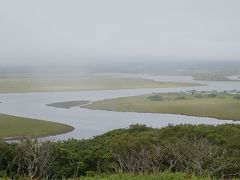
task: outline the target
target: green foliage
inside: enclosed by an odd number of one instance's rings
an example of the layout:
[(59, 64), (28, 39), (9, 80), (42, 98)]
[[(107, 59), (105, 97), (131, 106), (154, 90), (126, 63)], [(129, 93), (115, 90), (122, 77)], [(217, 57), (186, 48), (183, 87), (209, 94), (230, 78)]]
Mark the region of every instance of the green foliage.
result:
[[(53, 143), (53, 147), (54, 161), (51, 165), (50, 169), (55, 179), (68, 178), (74, 178), (82, 176), (86, 179), (96, 178), (103, 179), (118, 179), (122, 176), (122, 179), (152, 179), (160, 179), (164, 177), (171, 179), (182, 179), (187, 177), (192, 178), (191, 174), (195, 174), (198, 176), (206, 176), (210, 175), (217, 178), (224, 177), (226, 178), (239, 177), (240, 167), (240, 125), (220, 125), (216, 126), (206, 125), (186, 125), (170, 126), (160, 129), (152, 128), (137, 124), (131, 126), (127, 129), (117, 129), (91, 139), (81, 140), (70, 139), (66, 141), (61, 141)], [(17, 144), (9, 144), (2, 142), (0, 144), (0, 177), (16, 177), (17, 167), (9, 168), (9, 166), (18, 153)], [(137, 175), (131, 173), (127, 174), (118, 174), (106, 176), (102, 174), (108, 173), (112, 174), (120, 171), (125, 172), (132, 172), (121, 168), (118, 157), (138, 158), (137, 161), (142, 162), (142, 160), (147, 162), (151, 161), (160, 164), (155, 171), (148, 167), (134, 171)], [(181, 163), (177, 160), (175, 165), (170, 168), (170, 161), (178, 159), (182, 159)], [(195, 166), (195, 162), (200, 162), (200, 166)], [(215, 153), (210, 156), (205, 152)], [(147, 173), (147, 175), (138, 175), (140, 173)], [(190, 158), (193, 163), (187, 163)], [(215, 169), (214, 173), (211, 169)], [(182, 173), (174, 173), (176, 172), (184, 172)], [(25, 175), (20, 173), (19, 175)]]
[(240, 95), (235, 95), (237, 96), (234, 96), (235, 99), (240, 100)]
[(162, 101), (164, 99), (159, 95), (151, 95), (153, 96), (149, 96), (148, 99), (150, 99), (152, 101)]
[(183, 100), (187, 98), (184, 96), (180, 96), (175, 99), (177, 100)]
[(217, 96), (217, 95), (212, 93), (207, 95), (209, 96), (207, 97), (212, 98), (216, 98)]
[(200, 94), (198, 94), (193, 97), (197, 98), (202, 98), (204, 97)]
[(200, 178), (196, 176), (190, 174), (182, 173), (176, 173), (166, 172), (168, 171), (160, 173), (144, 174), (130, 174), (132, 173), (124, 174), (105, 175), (103, 175), (105, 174), (92, 177), (83, 177), (80, 179), (85, 180), (187, 180), (185, 179), (192, 180), (200, 180), (198, 179), (205, 180), (209, 180), (213, 178), (207, 177), (202, 177)]

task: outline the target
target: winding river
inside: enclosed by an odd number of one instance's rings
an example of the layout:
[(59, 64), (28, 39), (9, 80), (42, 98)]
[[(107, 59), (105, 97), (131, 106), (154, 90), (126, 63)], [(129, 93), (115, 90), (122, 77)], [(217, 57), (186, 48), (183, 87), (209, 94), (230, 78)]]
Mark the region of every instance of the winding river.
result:
[[(75, 130), (66, 134), (49, 137), (52, 140), (59, 140), (57, 139), (65, 140), (69, 138), (77, 138), (75, 139), (89, 138), (117, 128), (124, 128), (130, 126), (128, 125), (139, 123), (154, 127), (163, 127), (169, 124), (210, 124), (239, 123), (239, 122), (228, 120), (220, 120), (212, 118), (188, 116), (181, 115), (165, 114), (138, 113), (130, 112), (117, 112), (94, 110), (90, 110), (77, 107), (69, 109), (63, 109), (46, 106), (46, 104), (65, 101), (84, 100), (88, 100), (93, 101), (120, 97), (140, 95), (150, 93), (179, 92), (189, 90), (208, 91), (212, 90), (223, 91), (240, 90), (240, 81), (195, 81), (189, 76), (157, 76), (135, 75), (134, 76), (141, 77), (158, 81), (189, 82), (193, 82), (203, 84), (207, 86), (172, 88), (137, 89), (113, 90), (90, 91), (70, 92), (57, 92), (35, 93), (0, 93), (0, 113), (31, 118), (34, 118), (63, 123), (73, 126)], [(124, 75), (128, 77), (132, 75)]]

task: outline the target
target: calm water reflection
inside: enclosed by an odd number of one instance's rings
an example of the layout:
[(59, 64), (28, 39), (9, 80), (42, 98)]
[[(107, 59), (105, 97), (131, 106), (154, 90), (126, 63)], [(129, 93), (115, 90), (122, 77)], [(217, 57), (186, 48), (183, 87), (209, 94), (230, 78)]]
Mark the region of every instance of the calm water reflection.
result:
[[(79, 139), (92, 137), (113, 129), (127, 127), (132, 124), (139, 123), (154, 127), (163, 127), (169, 124), (213, 124), (234, 123), (231, 121), (226, 121), (210, 118), (187, 116), (180, 115), (162, 114), (141, 113), (127, 112), (116, 112), (93, 110), (84, 109), (76, 107), (69, 109), (62, 109), (46, 106), (46, 104), (63, 101), (86, 100), (93, 101), (128, 96), (140, 95), (148, 93), (167, 92), (177, 92), (195, 89), (203, 91), (216, 90), (220, 91), (227, 90), (240, 90), (240, 81), (221, 81), (217, 82), (213, 81), (196, 81), (188, 76), (148, 76), (143, 78), (147, 78), (160, 81), (196, 82), (197, 83), (206, 84), (207, 86), (180, 88), (142, 89), (120, 90), (91, 91), (73, 92), (61, 92), (39, 93), (4, 93), (0, 94), (0, 105), (0, 113), (2, 113), (19, 116), (42, 119), (57, 122), (68, 124), (74, 127), (74, 131), (66, 134), (53, 137), (50, 139), (62, 139), (75, 138)], [(137, 77), (141, 77), (144, 75), (140, 75)], [(238, 123), (240, 122), (233, 122)]]

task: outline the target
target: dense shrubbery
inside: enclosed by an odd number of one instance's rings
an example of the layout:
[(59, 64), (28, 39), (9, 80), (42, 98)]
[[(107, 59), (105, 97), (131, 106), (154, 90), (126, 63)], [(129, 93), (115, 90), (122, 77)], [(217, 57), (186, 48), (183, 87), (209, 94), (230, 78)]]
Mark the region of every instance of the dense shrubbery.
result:
[(163, 172), (161, 173), (154, 173), (148, 174), (144, 173), (142, 174), (126, 173), (121, 173), (110, 175), (106, 175), (104, 174), (91, 177), (84, 177), (80, 179), (82, 180), (200, 180), (198, 179), (205, 180), (210, 180), (213, 178), (207, 177), (197, 177), (197, 176), (184, 173), (175, 173), (167, 172)]
[(82, 176), (91, 176), (103, 173), (155, 173), (164, 171), (171, 172), (183, 172), (187, 174), (194, 174), (198, 176), (204, 176), (209, 175), (213, 177), (240, 177), (240, 125), (221, 125), (217, 126), (203, 125), (194, 126), (190, 125), (169, 126), (165, 128), (159, 129), (150, 128), (142, 125), (133, 125), (126, 129), (120, 129), (112, 131), (88, 140), (79, 140), (71, 139), (67, 141), (40, 143), (34, 140), (24, 140), (18, 144), (14, 144), (0, 143), (0, 176), (17, 177), (25, 176), (36, 178), (52, 178), (59, 179), (64, 177), (71, 178)]
[(216, 98), (218, 96), (216, 94), (212, 93), (207, 95), (209, 96), (207, 97), (212, 98)]
[(237, 96), (234, 96), (235, 99), (240, 100), (240, 95), (235, 95)]
[(198, 98), (203, 98), (203, 95), (199, 94), (197, 94), (193, 97)]
[(154, 101), (162, 101), (164, 99), (159, 95), (152, 95), (148, 97), (149, 100)]
[(180, 96), (175, 99), (177, 100), (183, 100), (187, 98), (184, 96)]

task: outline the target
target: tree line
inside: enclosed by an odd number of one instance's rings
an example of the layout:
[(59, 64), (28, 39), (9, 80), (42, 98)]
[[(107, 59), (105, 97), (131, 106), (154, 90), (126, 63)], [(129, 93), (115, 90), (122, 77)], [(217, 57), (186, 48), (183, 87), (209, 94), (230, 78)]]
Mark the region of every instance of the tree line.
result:
[(34, 179), (55, 179), (72, 178), (97, 175), (104, 173), (132, 173), (136, 174), (141, 173), (156, 173), (165, 171), (174, 173), (181, 172), (203, 176), (209, 176), (217, 178), (240, 178), (240, 125), (220, 125), (216, 126), (206, 125), (186, 125), (170, 126), (159, 129), (138, 125), (132, 125), (126, 129), (117, 129), (91, 139), (85, 139), (81, 140), (71, 139), (64, 141), (53, 142), (47, 141), (42, 142), (37, 139), (23, 138), (17, 143), (7, 143), (2, 141), (0, 144), (0, 177), (18, 178), (22, 177), (26, 177)]

